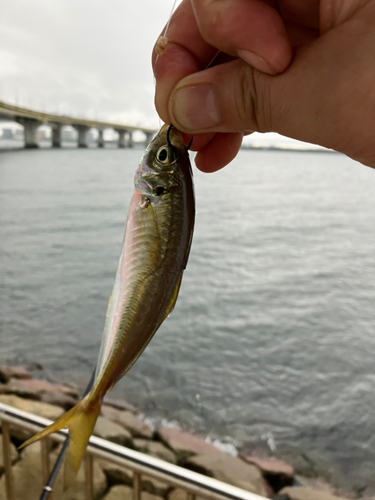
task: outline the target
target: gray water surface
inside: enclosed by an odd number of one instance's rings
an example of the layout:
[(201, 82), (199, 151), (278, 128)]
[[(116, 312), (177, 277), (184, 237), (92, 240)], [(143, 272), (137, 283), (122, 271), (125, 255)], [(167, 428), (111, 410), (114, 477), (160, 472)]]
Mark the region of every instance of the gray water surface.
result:
[[(272, 433), (277, 449), (298, 453), (304, 451), (310, 459), (330, 469), (351, 487), (375, 486), (375, 306), (375, 172), (338, 154), (271, 151), (242, 151), (229, 167), (215, 174), (206, 175), (195, 170), (197, 220), (191, 255), (175, 310), (158, 331), (143, 356), (114, 390), (114, 397), (124, 396), (143, 410), (146, 415), (174, 420), (186, 427), (252, 446), (265, 445), (265, 434)], [(73, 149), (0, 152), (0, 314), (0, 362), (16, 363), (37, 361), (45, 367), (41, 375), (55, 380), (83, 385), (89, 380), (98, 352), (108, 298), (113, 284), (136, 167), (142, 150), (85, 150)], [(196, 394), (200, 395), (202, 410), (196, 406)]]

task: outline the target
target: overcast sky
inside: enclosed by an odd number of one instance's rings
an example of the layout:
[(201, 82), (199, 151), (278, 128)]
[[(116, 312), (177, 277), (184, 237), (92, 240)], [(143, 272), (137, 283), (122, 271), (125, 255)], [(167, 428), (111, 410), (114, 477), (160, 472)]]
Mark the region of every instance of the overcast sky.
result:
[(153, 127), (157, 128), (160, 123), (153, 104), (154, 85), (150, 59), (153, 45), (169, 17), (173, 0), (74, 0), (0, 0), (0, 99), (46, 111)]

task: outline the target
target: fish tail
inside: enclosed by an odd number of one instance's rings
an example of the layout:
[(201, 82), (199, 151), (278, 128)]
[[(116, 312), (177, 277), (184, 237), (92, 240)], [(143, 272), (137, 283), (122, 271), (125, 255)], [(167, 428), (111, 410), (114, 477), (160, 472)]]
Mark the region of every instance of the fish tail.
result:
[(59, 418), (56, 422), (47, 427), (22, 444), (20, 449), (62, 429), (67, 427), (69, 430), (70, 440), (64, 466), (64, 491), (72, 484), (77, 474), (85, 452), (88, 442), (93, 430), (100, 411), (101, 404), (97, 397), (92, 397), (90, 392), (86, 397), (70, 410)]

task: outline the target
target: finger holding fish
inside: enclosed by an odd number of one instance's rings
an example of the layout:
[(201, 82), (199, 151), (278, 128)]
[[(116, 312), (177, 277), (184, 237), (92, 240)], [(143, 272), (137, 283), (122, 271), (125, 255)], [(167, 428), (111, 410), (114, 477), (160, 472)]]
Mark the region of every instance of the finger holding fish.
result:
[[(248, 127), (242, 127), (240, 131), (230, 127), (222, 130), (217, 126), (222, 123), (226, 125), (227, 118), (236, 107), (245, 107), (240, 101), (231, 105), (231, 112), (225, 112), (226, 92), (230, 94), (230, 88), (220, 91), (225, 81), (210, 68), (218, 50), (238, 60), (241, 64), (238, 81), (245, 83), (244, 71), (253, 68), (272, 75), (282, 72), (289, 65), (292, 55), (290, 35), (288, 25), (284, 22), (275, 2), (271, 0), (221, 0), (217, 3), (210, 0), (183, 0), (171, 18), (167, 33), (163, 32), (163, 39), (156, 42), (152, 58), (156, 83), (155, 96), (155, 106), (161, 118), (168, 123), (172, 123), (182, 131), (188, 133), (194, 133), (195, 138), (193, 148), (197, 152), (195, 163), (201, 171), (212, 172), (225, 166), (235, 157), (241, 144), (243, 132), (248, 133)], [(214, 63), (225, 66), (225, 72), (231, 74), (232, 66), (225, 65), (229, 60), (223, 59)], [(213, 104), (215, 99), (225, 104), (220, 107)], [(206, 120), (206, 115), (213, 115), (215, 119), (211, 119)], [(249, 94), (250, 89), (244, 89)], [(256, 129), (256, 123), (252, 128)]]

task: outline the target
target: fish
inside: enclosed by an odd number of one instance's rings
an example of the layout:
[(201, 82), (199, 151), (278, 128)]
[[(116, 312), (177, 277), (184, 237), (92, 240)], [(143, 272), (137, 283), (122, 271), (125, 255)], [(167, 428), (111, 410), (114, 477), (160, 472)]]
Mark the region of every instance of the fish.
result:
[(24, 443), (24, 447), (64, 428), (69, 428), (70, 440), (64, 466), (64, 491), (74, 481), (99, 414), (104, 396), (131, 368), (142, 353), (159, 327), (172, 311), (177, 299), (184, 270), (187, 264), (192, 241), (195, 218), (195, 202), (192, 172), (188, 152), (181, 133), (172, 126), (164, 125), (146, 148), (135, 174), (133, 194), (126, 222), (123, 245), (112, 292), (107, 309), (104, 328), (92, 390), (75, 406), (56, 421)]

